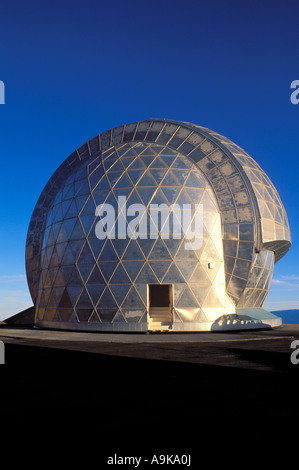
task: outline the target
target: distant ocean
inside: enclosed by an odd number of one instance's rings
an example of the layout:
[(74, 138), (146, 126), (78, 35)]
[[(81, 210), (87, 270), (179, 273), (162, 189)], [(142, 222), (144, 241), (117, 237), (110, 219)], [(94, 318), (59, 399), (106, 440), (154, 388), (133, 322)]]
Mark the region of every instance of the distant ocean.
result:
[(299, 310), (297, 309), (293, 309), (295, 310), (286, 310), (276, 311), (270, 312), (277, 316), (282, 318), (283, 323), (299, 323)]

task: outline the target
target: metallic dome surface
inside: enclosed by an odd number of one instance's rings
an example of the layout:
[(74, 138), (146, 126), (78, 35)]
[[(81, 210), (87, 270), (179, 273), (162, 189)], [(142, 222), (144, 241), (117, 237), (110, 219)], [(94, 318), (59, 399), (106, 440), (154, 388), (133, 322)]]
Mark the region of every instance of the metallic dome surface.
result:
[[(291, 246), (288, 219), (279, 195), (268, 177), (258, 164), (241, 148), (224, 137), (208, 129), (187, 123), (161, 119), (150, 119), (110, 129), (88, 141), (69, 156), (51, 177), (39, 198), (30, 221), (26, 245), (26, 269), (29, 288), (36, 309), (35, 320), (36, 326), (50, 328), (109, 331), (200, 331), (243, 328), (256, 328), (281, 325), (281, 319), (265, 311), (262, 307), (270, 287), (275, 262), (285, 255)], [(138, 237), (120, 236), (98, 238), (96, 228), (99, 219), (96, 208), (102, 205), (119, 208), (119, 198), (125, 198), (126, 207), (145, 207), (144, 217), (150, 215), (151, 207), (189, 207), (194, 211), (201, 206), (203, 226), (197, 235), (201, 240), (200, 246), (186, 250), (187, 234), (179, 238), (171, 234), (166, 238), (161, 226), (156, 226), (156, 237), (152, 236), (149, 222), (140, 225)], [(132, 218), (121, 208), (116, 217), (115, 227), (120, 226), (122, 217), (128, 227)]]

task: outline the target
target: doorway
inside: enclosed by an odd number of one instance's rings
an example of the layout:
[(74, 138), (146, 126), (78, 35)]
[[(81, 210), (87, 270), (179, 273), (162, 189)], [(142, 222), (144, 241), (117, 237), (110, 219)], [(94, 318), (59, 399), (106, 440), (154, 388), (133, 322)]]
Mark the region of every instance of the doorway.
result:
[(149, 317), (152, 322), (168, 323), (172, 322), (173, 316), (173, 286), (170, 284), (152, 284), (148, 285), (149, 291), (148, 301), (149, 313)]

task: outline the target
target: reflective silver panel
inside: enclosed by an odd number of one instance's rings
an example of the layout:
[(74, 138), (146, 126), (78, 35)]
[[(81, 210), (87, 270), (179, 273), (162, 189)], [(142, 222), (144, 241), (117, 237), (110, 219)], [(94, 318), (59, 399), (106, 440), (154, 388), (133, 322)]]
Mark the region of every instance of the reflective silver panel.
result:
[[(36, 205), (29, 227), (26, 248), (26, 267), (29, 286), (36, 309), (37, 321), (102, 325), (115, 324), (116, 330), (126, 324), (137, 331), (146, 329), (148, 301), (146, 284), (153, 283), (173, 284), (174, 323), (185, 324), (213, 321), (221, 315), (233, 314), (236, 307), (261, 307), (268, 291), (273, 271), (274, 255), (276, 261), (286, 253), (290, 246), (290, 234), (286, 213), (275, 188), (256, 162), (234, 143), (210, 130), (192, 124), (161, 120), (152, 120), (125, 125), (105, 132), (91, 140), (72, 153), (49, 180)], [(116, 205), (119, 196), (126, 196), (128, 204), (145, 204), (147, 214), (152, 204), (202, 204), (204, 209), (203, 245), (196, 251), (182, 249), (186, 240), (164, 239), (158, 230), (156, 239), (145, 238), (149, 232), (149, 222), (140, 223), (140, 234), (145, 236), (137, 239), (99, 240), (95, 235), (95, 208), (102, 203)]]

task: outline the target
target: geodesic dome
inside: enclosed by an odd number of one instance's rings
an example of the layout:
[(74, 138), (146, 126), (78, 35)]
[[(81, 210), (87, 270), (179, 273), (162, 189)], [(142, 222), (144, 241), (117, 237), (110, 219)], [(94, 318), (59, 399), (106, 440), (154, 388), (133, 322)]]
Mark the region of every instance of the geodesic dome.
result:
[[(70, 155), (49, 180), (35, 207), (29, 227), (26, 246), (26, 265), (29, 288), (36, 309), (35, 322), (38, 327), (69, 329), (113, 331), (146, 331), (150, 330), (191, 331), (238, 328), (254, 328), (280, 325), (282, 321), (262, 308), (271, 283), (274, 265), (290, 248), (290, 234), (287, 216), (276, 189), (259, 165), (242, 149), (227, 139), (205, 128), (186, 123), (159, 119), (151, 119), (118, 127), (105, 132), (90, 140)], [(117, 228), (122, 221), (129, 227), (133, 216), (121, 210), (116, 213), (114, 236), (97, 237), (96, 228), (99, 218), (95, 209), (104, 204), (119, 209), (119, 198), (125, 198), (126, 207), (144, 206), (144, 218), (148, 216), (152, 207), (189, 207), (195, 211), (200, 206), (202, 210), (201, 244), (192, 249), (185, 249), (189, 239), (183, 231), (181, 238), (163, 234), (163, 227), (157, 224), (154, 238), (149, 220), (140, 219), (138, 236), (130, 237), (127, 233), (117, 236)]]

